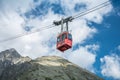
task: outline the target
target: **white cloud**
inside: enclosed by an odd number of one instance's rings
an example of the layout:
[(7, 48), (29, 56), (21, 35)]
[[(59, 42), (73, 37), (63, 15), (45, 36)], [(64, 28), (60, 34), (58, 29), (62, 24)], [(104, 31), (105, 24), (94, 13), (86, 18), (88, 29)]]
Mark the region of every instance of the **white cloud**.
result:
[(91, 45), (86, 45), (86, 48), (92, 50), (90, 51), (95, 51), (99, 50), (100, 46), (95, 44)]
[[(2, 14), (0, 21), (0, 34), (1, 32), (0, 36), (3, 36), (1, 38), (8, 38), (9, 36), (16, 35), (22, 33), (23, 33), (23, 31), (21, 27), (21, 25), (24, 21), (17, 13), (13, 12), (9, 12), (9, 15), (6, 15), (6, 13), (4, 14)], [(1, 39), (1, 40), (2, 40), (3, 39)]]
[(97, 32), (98, 31), (94, 28), (92, 28), (88, 27), (88, 26), (85, 20), (77, 20), (73, 21), (73, 23), (70, 23), (70, 30), (72, 30), (73, 40), (74, 45), (75, 44), (79, 43), (83, 43), (84, 41), (85, 40), (92, 37), (93, 34)]
[[(75, 14), (73, 15), (77, 14), (74, 10), (75, 4), (80, 3), (81, 5), (81, 3), (86, 5), (86, 8), (85, 9), (81, 9), (84, 11), (88, 9), (90, 9), (102, 3), (108, 1), (106, 0), (107, 1), (103, 0), (95, 0), (97, 1), (91, 0), (72, 0), (74, 1), (66, 0), (61, 0), (62, 2), (63, 8), (65, 8), (67, 16), (68, 15), (72, 15)], [(109, 11), (110, 13), (112, 9), (112, 5), (108, 5), (110, 6), (107, 6), (103, 8), (88, 14), (82, 17), (90, 21), (96, 22), (97, 23), (101, 23), (103, 19), (103, 16), (109, 13)]]
[[(98, 49), (99, 45), (92, 44), (94, 45), (87, 45), (84, 47), (80, 46), (77, 50), (73, 51), (69, 56), (68, 59), (74, 63), (79, 65), (80, 66), (89, 70), (93, 72), (94, 72), (94, 70), (93, 65), (96, 60), (96, 54), (95, 53), (99, 48)], [(92, 51), (89, 51), (90, 48)], [(93, 50), (94, 53), (92, 53)]]
[(120, 52), (120, 46), (119, 44), (118, 49)]
[(0, 1), (1, 3), (1, 7), (2, 7), (0, 12), (7, 11), (7, 12), (12, 11), (16, 11), (20, 9), (21, 12), (25, 12), (32, 7), (32, 2), (34, 1), (30, 0), (24, 0), (26, 1), (19, 0), (15, 1), (17, 0), (2, 0)]
[(0, 21), (0, 36), (1, 36), (0, 40), (2, 40), (12, 36), (17, 35), (25, 32), (24, 31), (22, 28), (22, 24), (24, 23), (24, 19), (20, 16), (18, 12), (17, 13), (18, 8), (23, 12), (27, 11), (30, 6), (29, 6), (31, 2), (31, 0), (22, 1), (20, 0), (15, 1), (17, 0), (10, 0), (12, 1), (8, 0), (1, 0), (0, 3), (1, 1), (1, 6), (2, 8), (0, 10), (0, 18), (1, 16)]
[(120, 79), (120, 56), (114, 54), (112, 55), (107, 55), (100, 59), (102, 64), (103, 64), (101, 67), (102, 71), (101, 72), (104, 76), (111, 77), (113, 77), (115, 79)]

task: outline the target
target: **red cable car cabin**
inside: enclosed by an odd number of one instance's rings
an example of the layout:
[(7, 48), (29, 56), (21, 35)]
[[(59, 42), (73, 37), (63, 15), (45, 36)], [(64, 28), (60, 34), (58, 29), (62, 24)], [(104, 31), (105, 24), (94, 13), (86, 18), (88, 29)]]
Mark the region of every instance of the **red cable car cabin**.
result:
[(63, 52), (68, 49), (72, 47), (72, 36), (69, 32), (65, 31), (66, 32), (63, 32), (60, 34), (59, 35), (57, 38), (57, 45), (56, 45), (58, 50), (62, 51)]

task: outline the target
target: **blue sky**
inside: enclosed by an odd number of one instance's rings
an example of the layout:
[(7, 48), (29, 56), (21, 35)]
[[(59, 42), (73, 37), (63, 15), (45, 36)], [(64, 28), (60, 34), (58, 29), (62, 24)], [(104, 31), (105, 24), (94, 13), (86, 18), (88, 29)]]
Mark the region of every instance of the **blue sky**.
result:
[[(120, 80), (120, 36), (120, 8), (120, 0), (115, 1), (119, 1), (119, 2), (114, 2), (115, 0), (112, 0), (111, 4), (109, 6), (91, 13), (73, 21), (73, 22), (69, 23), (69, 31), (70, 29), (73, 37), (73, 48), (65, 52), (64, 54), (57, 50), (56, 49), (56, 37), (60, 31), (60, 27), (55, 27), (51, 29), (45, 30), (38, 33), (33, 34), (19, 38), (20, 39), (11, 40), (7, 42), (1, 44), (0, 49), (2, 51), (6, 49), (13, 48), (15, 48), (20, 54), (24, 56), (28, 56), (34, 59), (35, 58), (43, 56), (48, 56), (55, 55), (60, 56), (67, 59), (72, 62), (88, 70), (105, 79), (106, 80)], [(55, 20), (59, 20), (62, 18), (60, 17), (65, 17), (72, 16), (82, 11), (84, 11), (104, 2), (106, 1), (104, 0), (98, 0), (94, 1), (86, 0), (73, 0), (72, 2), (69, 0), (46, 0), (48, 1), (42, 0), (28, 0), (24, 1), (18, 0), (19, 1), (13, 0), (12, 1), (6, 0), (1, 0), (0, 3), (0, 15), (1, 19), (0, 20), (0, 40), (1, 40), (23, 33), (31, 32), (41, 28), (50, 24)]]
[[(110, 16), (106, 17), (105, 16), (104, 23), (107, 23), (105, 24), (98, 24), (100, 25), (96, 24), (93, 24), (97, 26), (97, 27), (102, 26), (103, 26), (101, 30), (101, 28), (98, 28), (100, 33), (95, 35), (94, 39), (91, 40), (91, 42), (95, 42), (93, 41), (97, 40), (101, 47), (99, 51), (98, 52), (99, 56), (98, 54), (98, 59), (101, 57), (105, 56), (103, 55), (109, 55), (107, 54), (111, 55), (111, 53), (113, 53), (117, 55), (120, 55), (120, 51), (117, 50), (116, 47), (119, 46), (120, 42), (120, 36), (119, 38), (120, 32), (119, 34), (120, 26), (119, 28), (120, 24), (119, 26), (120, 22), (119, 24), (120, 18), (120, 16), (119, 16), (115, 13), (111, 14)], [(99, 60), (93, 65), (98, 66), (102, 65), (97, 63), (100, 63)], [(107, 26), (106, 24), (109, 24), (108, 26), (110, 27), (108, 28), (104, 27)], [(110, 80), (109, 78), (108, 80)]]

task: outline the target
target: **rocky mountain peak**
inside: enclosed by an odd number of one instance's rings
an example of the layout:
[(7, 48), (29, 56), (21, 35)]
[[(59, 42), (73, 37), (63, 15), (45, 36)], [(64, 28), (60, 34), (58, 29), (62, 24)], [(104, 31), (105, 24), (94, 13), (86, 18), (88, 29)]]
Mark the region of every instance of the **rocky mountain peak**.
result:
[(77, 66), (73, 64), (67, 60), (61, 57), (57, 56), (42, 56), (44, 57), (37, 58), (34, 62), (42, 65), (55, 66), (65, 66), (72, 65)]
[(7, 60), (12, 61), (13, 61), (20, 58), (22, 56), (13, 48), (9, 49), (8, 49), (4, 51), (0, 52), (0, 60), (3, 61)]

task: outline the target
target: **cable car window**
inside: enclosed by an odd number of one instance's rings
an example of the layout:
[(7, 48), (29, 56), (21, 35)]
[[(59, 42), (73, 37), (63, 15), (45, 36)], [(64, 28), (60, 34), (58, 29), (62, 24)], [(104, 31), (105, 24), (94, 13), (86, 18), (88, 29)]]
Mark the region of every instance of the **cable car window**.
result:
[(70, 34), (68, 34), (68, 39), (72, 40), (72, 35)]
[(66, 36), (68, 35), (64, 34), (62, 36), (62, 41), (68, 37)]
[(58, 37), (57, 40), (57, 42), (60, 42), (60, 37)]

